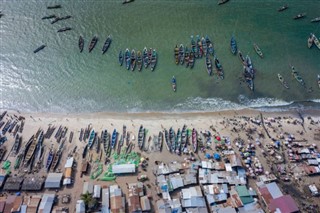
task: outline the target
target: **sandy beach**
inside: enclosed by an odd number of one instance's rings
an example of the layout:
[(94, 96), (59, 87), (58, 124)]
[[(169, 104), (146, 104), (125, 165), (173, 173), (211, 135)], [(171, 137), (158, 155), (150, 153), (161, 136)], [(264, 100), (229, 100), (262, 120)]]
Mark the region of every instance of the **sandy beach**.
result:
[[(130, 142), (137, 144), (137, 138), (140, 125), (146, 127), (146, 141), (150, 141), (153, 136), (157, 136), (159, 132), (172, 127), (176, 130), (185, 124), (189, 130), (194, 128), (199, 132), (210, 131), (213, 137), (229, 138), (231, 142), (238, 138), (254, 143), (258, 139), (261, 147), (256, 149), (256, 155), (259, 159), (265, 171), (272, 172), (274, 159), (271, 155), (265, 155), (265, 147), (269, 144), (273, 144), (275, 140), (283, 141), (289, 135), (294, 136), (294, 140), (304, 147), (313, 144), (320, 147), (320, 139), (318, 135), (320, 131), (320, 111), (308, 111), (266, 112), (249, 110), (215, 112), (209, 113), (179, 113), (175, 114), (165, 113), (109, 113), (73, 114), (27, 113), (14, 111), (9, 111), (2, 120), (6, 122), (11, 119), (17, 119), (21, 116), (26, 120), (22, 134), (22, 147), (40, 127), (45, 133), (49, 126), (55, 126), (56, 129), (51, 138), (43, 140), (46, 148), (51, 146), (56, 149), (59, 145), (54, 137), (59, 126), (67, 127), (66, 140), (61, 160), (57, 167), (56, 171), (62, 171), (68, 155), (74, 157), (77, 164), (74, 174), (74, 183), (69, 187), (63, 187), (58, 190), (45, 190), (38, 192), (22, 192), (23, 195), (42, 194), (46, 192), (56, 194), (60, 198), (64, 195), (71, 195), (71, 202), (63, 205), (59, 199), (58, 204), (54, 206), (54, 211), (62, 207), (68, 207), (70, 212), (75, 212), (76, 201), (80, 199), (83, 183), (90, 180), (90, 169), (87, 175), (81, 175), (82, 152), (87, 142), (79, 142), (80, 130), (90, 125), (99, 134), (106, 129), (111, 133), (115, 128), (121, 135), (124, 124), (130, 134)], [(153, 209), (156, 201), (160, 198), (156, 192), (155, 182), (156, 178), (152, 171), (155, 166), (156, 161), (167, 163), (175, 161), (183, 162), (191, 155), (177, 155), (169, 152), (163, 143), (162, 152), (152, 152), (152, 144), (147, 151), (140, 151), (137, 145), (132, 150), (141, 153), (141, 157), (148, 159), (148, 165), (145, 172), (139, 166), (137, 174), (117, 176), (116, 180), (108, 182), (104, 181), (92, 180), (95, 184), (99, 184), (103, 187), (118, 184), (126, 196), (128, 193), (127, 184), (137, 182), (137, 175), (146, 174), (149, 180), (144, 183), (146, 187), (146, 194), (150, 196)], [(301, 203), (318, 204), (320, 199), (305, 195), (305, 186), (313, 184), (320, 188), (319, 176), (308, 176), (298, 172), (297, 168), (303, 164), (286, 162), (288, 168), (296, 168), (287, 172), (291, 178), (289, 184), (294, 184), (298, 194), (286, 187), (288, 183), (280, 184), (284, 192), (293, 195), (301, 211), (305, 206)], [(14, 137), (12, 133), (6, 133), (8, 141), (3, 144), (8, 150), (2, 161), (9, 160), (13, 166), (16, 157), (10, 152), (14, 142)], [(194, 158), (204, 160), (206, 153), (214, 154), (217, 146), (213, 143), (210, 148), (202, 152), (198, 151)], [(92, 149), (89, 161), (92, 167), (96, 160), (104, 161)], [(20, 166), (17, 170), (11, 169), (12, 175), (29, 174)], [(36, 172), (29, 173), (46, 176), (46, 171), (42, 169)], [(253, 179), (248, 179), (249, 187), (257, 188)], [(283, 156), (287, 157), (287, 148), (282, 148)], [(70, 131), (74, 133), (72, 141), (68, 140)], [(237, 150), (236, 144), (232, 143), (232, 149)], [(3, 192), (3, 197), (13, 192)], [(263, 126), (260, 122), (263, 117)], [(107, 167), (105, 164), (103, 174)], [(299, 195), (304, 196), (299, 199)]]

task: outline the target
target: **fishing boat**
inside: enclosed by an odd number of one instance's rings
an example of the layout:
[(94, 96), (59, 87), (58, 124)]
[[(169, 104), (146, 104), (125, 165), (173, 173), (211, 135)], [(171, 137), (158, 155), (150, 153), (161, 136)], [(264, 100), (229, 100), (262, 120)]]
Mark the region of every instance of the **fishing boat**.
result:
[(208, 52), (207, 42), (206, 44), (206, 40), (203, 36), (201, 39), (202, 49), (203, 54), (206, 56), (208, 54), (207, 50)]
[(68, 31), (72, 29), (71, 27), (65, 27), (60, 29), (56, 32), (60, 33), (58, 32), (63, 32)]
[(197, 35), (196, 38), (196, 44), (197, 50), (198, 58), (201, 58), (203, 54), (202, 49), (202, 45), (201, 40), (199, 35)]
[(181, 132), (181, 143), (180, 152), (183, 153), (186, 146), (187, 138), (187, 132), (186, 125), (184, 125)]
[(7, 151), (5, 146), (1, 146), (3, 147), (0, 147), (0, 162), (2, 160), (6, 153), (6, 151)]
[(46, 166), (45, 167), (48, 172), (50, 170), (50, 166), (51, 166), (53, 160), (54, 154), (53, 148), (51, 148), (49, 152), (48, 157), (46, 162)]
[(175, 152), (176, 154), (180, 154), (181, 144), (181, 131), (179, 127), (178, 130), (179, 131), (177, 131), (175, 143), (176, 143), (175, 148)]
[(111, 143), (111, 149), (115, 149), (117, 140), (117, 132), (115, 128), (112, 134)]
[(248, 68), (250, 67), (245, 66), (244, 69), (243, 75), (245, 82), (250, 90), (253, 91), (254, 89), (254, 84), (253, 80), (254, 76), (252, 72), (252, 69)]
[(118, 60), (121, 67), (123, 65), (124, 57), (121, 49), (119, 53)]
[(317, 17), (313, 19), (312, 18), (311, 22), (319, 22), (320, 21), (320, 17)]
[(192, 34), (191, 39), (191, 51), (189, 52), (193, 52), (195, 54), (197, 51), (196, 43)]
[(151, 65), (150, 63), (151, 69), (151, 71), (154, 71), (155, 67), (157, 63), (157, 54), (155, 49), (153, 49), (151, 60)]
[(151, 64), (152, 56), (153, 49), (151, 48), (149, 48), (148, 53), (148, 65), (150, 65)]
[(208, 36), (207, 34), (205, 38), (205, 39), (207, 50), (207, 54), (209, 54), (213, 55), (213, 45), (211, 41)]
[(125, 0), (121, 3), (124, 4), (125, 4), (133, 2), (135, 0)]
[(192, 133), (192, 142), (193, 150), (196, 154), (198, 146), (197, 139), (197, 130), (196, 132), (195, 128), (193, 128)]
[(173, 91), (176, 92), (176, 80), (175, 76), (173, 76), (171, 82)]
[(95, 138), (95, 134), (96, 135), (94, 130), (92, 129), (89, 135), (88, 144), (88, 148), (91, 149)]
[(128, 48), (127, 48), (125, 52), (125, 57), (126, 69), (129, 70), (130, 69), (130, 65), (131, 61), (130, 52)]
[(307, 41), (307, 44), (308, 48), (311, 48), (314, 42), (314, 38), (312, 33), (311, 33)]
[(106, 153), (106, 156), (110, 145), (110, 138), (109, 134), (107, 130), (104, 130), (103, 132), (103, 136), (102, 138), (105, 155)]
[(165, 135), (165, 142), (167, 150), (170, 151), (171, 147), (171, 145), (169, 137), (169, 133), (167, 129), (164, 129)]
[(250, 57), (248, 56), (250, 55), (246, 55), (246, 66), (250, 68), (252, 70), (253, 69), (253, 65)]
[(19, 153), (17, 157), (16, 158), (14, 165), (14, 169), (17, 170), (20, 166), (21, 162), (23, 158), (23, 153)]
[(39, 47), (35, 50), (34, 49), (34, 53), (36, 53), (45, 48), (46, 46), (47, 45), (42, 45)]
[(148, 56), (148, 51), (146, 47), (144, 47), (143, 52), (143, 63), (145, 68), (147, 68), (149, 64), (148, 61), (149, 61)]
[(107, 51), (110, 46), (111, 42), (112, 42), (111, 35), (109, 35), (106, 40), (103, 46), (102, 50), (102, 54), (103, 54)]
[(18, 154), (20, 147), (22, 138), (18, 135), (20, 134), (17, 134), (15, 137), (15, 141), (13, 146), (12, 149), (13, 154), (16, 154), (14, 155)]
[(281, 74), (278, 73), (278, 78), (282, 85), (287, 89), (289, 89), (289, 87), (287, 83), (284, 79)]
[(34, 134), (32, 137), (32, 140), (29, 146), (25, 155), (24, 162), (25, 165), (27, 165), (33, 156), (37, 145), (37, 138)]
[(233, 35), (231, 38), (230, 45), (232, 54), (234, 54), (234, 56), (237, 52), (237, 46), (236, 41)]
[(313, 34), (312, 33), (314, 44), (318, 47), (316, 48), (320, 49), (320, 43), (317, 37)]
[(187, 68), (189, 65), (189, 50), (187, 46), (185, 49), (184, 60)]
[(160, 151), (162, 151), (163, 139), (163, 134), (160, 130), (159, 132), (157, 140), (158, 139), (157, 147), (156, 147), (158, 151), (162, 152)]
[(293, 17), (294, 20), (300, 19), (305, 17), (306, 15), (306, 13), (301, 13)]
[(218, 58), (215, 56), (214, 59), (216, 69), (218, 77), (221, 79), (224, 79), (224, 73), (223, 68)]
[(96, 152), (97, 153), (99, 153), (100, 149), (100, 139), (97, 135), (95, 138), (95, 142), (96, 146), (95, 144)]
[(123, 125), (123, 134), (122, 132), (123, 138), (123, 142), (122, 142), (123, 144), (125, 140), (126, 142), (127, 136), (127, 131), (126, 133), (127, 128), (126, 130), (126, 125)]
[(57, 9), (61, 8), (61, 5), (55, 5), (51, 6), (47, 6), (47, 9)]
[(144, 130), (143, 125), (141, 125), (138, 132), (138, 146), (140, 149), (140, 150), (142, 149), (144, 145), (145, 135), (145, 128)]
[(208, 75), (211, 76), (212, 74), (212, 62), (208, 54), (206, 57), (206, 58), (205, 62)]
[(134, 71), (136, 64), (136, 56), (134, 48), (131, 52), (130, 61), (131, 59), (130, 65), (131, 63), (131, 71)]
[(303, 86), (305, 86), (305, 83), (301, 76), (299, 75), (297, 71), (296, 71), (294, 66), (291, 66), (291, 69), (293, 77)]
[(42, 17), (42, 20), (47, 19), (57, 18), (56, 17), (56, 15), (50, 15)]
[(202, 133), (200, 132), (201, 133), (197, 134), (197, 139), (198, 149), (203, 152), (204, 150), (204, 141)]
[(320, 87), (320, 74), (317, 75), (317, 81), (319, 89)]
[(239, 58), (243, 65), (246, 65), (246, 61), (243, 55), (239, 49), (238, 54)]
[(175, 63), (177, 66), (179, 63), (179, 49), (177, 44), (174, 49), (174, 53)]
[(138, 71), (141, 71), (142, 69), (142, 62), (143, 64), (142, 60), (142, 56), (141, 51), (138, 51), (137, 54), (137, 65)]
[(184, 61), (184, 48), (183, 44), (180, 44), (179, 48), (178, 59), (179, 61), (177, 62), (181, 64), (179, 65), (183, 65)]
[(194, 66), (195, 59), (193, 58), (195, 58), (193, 49), (190, 53), (189, 58), (189, 67), (192, 69)]
[(82, 157), (83, 159), (87, 157), (86, 156), (88, 149), (88, 143), (84, 148), (83, 152), (82, 153)]
[(98, 37), (96, 36), (94, 36), (91, 41), (89, 45), (89, 53), (93, 50), (96, 45), (98, 41)]
[(79, 45), (80, 52), (82, 52), (84, 47), (84, 40), (82, 36), (80, 34), (79, 38), (78, 47)]
[(263, 54), (261, 50), (257, 44), (255, 43), (254, 42), (253, 46), (256, 53), (262, 58), (263, 58)]
[(277, 10), (280, 12), (284, 11), (284, 10), (288, 9), (288, 5), (284, 5), (282, 6)]
[(220, 5), (224, 4), (230, 0), (219, 0), (218, 3), (218, 5)]
[(172, 127), (169, 129), (169, 138), (171, 146), (170, 148), (170, 152), (174, 152), (175, 150), (175, 144), (176, 146), (175, 141), (175, 133)]
[(61, 142), (56, 153), (53, 158), (51, 168), (52, 172), (53, 171), (55, 170), (58, 164), (61, 157), (63, 150), (64, 142), (65, 141)]

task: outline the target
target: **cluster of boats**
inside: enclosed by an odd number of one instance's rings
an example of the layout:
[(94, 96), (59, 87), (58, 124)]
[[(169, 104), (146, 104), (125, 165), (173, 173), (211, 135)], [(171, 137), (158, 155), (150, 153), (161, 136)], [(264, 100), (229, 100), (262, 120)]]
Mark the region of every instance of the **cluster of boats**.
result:
[(316, 34), (310, 33), (310, 35), (307, 41), (308, 48), (310, 48), (314, 45), (313, 44), (319, 49), (320, 49), (320, 44), (319, 39), (314, 35)]
[[(109, 48), (111, 44), (112, 40), (111, 35), (109, 35), (106, 40), (102, 48), (102, 54), (105, 54)], [(94, 36), (91, 40), (91, 41), (88, 48), (89, 52), (90, 53), (95, 47), (98, 41), (98, 37), (96, 36)], [(78, 45), (81, 53), (83, 51), (84, 45), (84, 40), (83, 36), (80, 35), (79, 38)]]
[(131, 51), (127, 48), (124, 53), (121, 49), (119, 53), (118, 59), (120, 66), (122, 66), (125, 60), (125, 65), (127, 70), (129, 70), (134, 71), (137, 66), (138, 71), (141, 71), (143, 66), (146, 70), (147, 69), (149, 65), (152, 72), (155, 68), (157, 63), (157, 54), (156, 49), (149, 48), (149, 51), (145, 46), (143, 50), (144, 51), (137, 50), (137, 54), (133, 48)]
[[(306, 17), (306, 13), (300, 13), (298, 14), (292, 18), (295, 20), (300, 19)], [(286, 4), (282, 6), (277, 10), (280, 12), (281, 12), (289, 8), (290, 7)], [(316, 17), (316, 18), (311, 19), (311, 22), (318, 22), (320, 21), (320, 17)]]

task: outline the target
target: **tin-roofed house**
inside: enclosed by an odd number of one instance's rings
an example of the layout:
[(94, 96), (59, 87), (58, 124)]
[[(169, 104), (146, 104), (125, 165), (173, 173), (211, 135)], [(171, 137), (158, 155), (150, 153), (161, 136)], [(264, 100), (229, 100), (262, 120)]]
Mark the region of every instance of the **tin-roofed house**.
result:
[(142, 196), (140, 199), (140, 203), (142, 211), (146, 212), (150, 212), (151, 210), (151, 206), (150, 201), (148, 197), (149, 196)]
[(36, 213), (38, 212), (38, 208), (41, 200), (42, 198), (42, 196), (40, 195), (33, 195), (29, 197), (28, 196), (27, 203), (27, 213)]
[(83, 200), (77, 200), (76, 207), (76, 213), (86, 213), (85, 204)]
[(109, 188), (103, 188), (102, 191), (102, 205), (101, 209), (102, 213), (110, 213), (110, 197)]
[(123, 196), (121, 188), (120, 189), (118, 185), (111, 185), (109, 189), (110, 189), (110, 207), (111, 213), (125, 213), (126, 209), (125, 208), (125, 197)]
[(93, 183), (89, 181), (90, 182), (84, 182), (83, 186), (83, 190), (82, 194), (86, 194), (88, 192), (90, 194), (94, 193), (93, 192), (94, 187)]
[(30, 177), (25, 177), (25, 178), (22, 184), (22, 190), (25, 191), (38, 191), (42, 190), (44, 182), (44, 178), (40, 176), (28, 176)]
[(61, 173), (49, 173), (45, 182), (45, 184), (44, 188), (46, 188), (57, 189), (61, 187), (61, 183), (63, 174)]
[(55, 194), (44, 194), (41, 201), (39, 208), (39, 213), (51, 213), (53, 205), (55, 198)]
[[(196, 187), (183, 188), (181, 191), (181, 201), (182, 207), (188, 209), (188, 208), (197, 209), (202, 212), (207, 212), (207, 208), (206, 204), (205, 199), (203, 196), (200, 186), (194, 186)], [(203, 207), (203, 210), (199, 210), (202, 209)]]

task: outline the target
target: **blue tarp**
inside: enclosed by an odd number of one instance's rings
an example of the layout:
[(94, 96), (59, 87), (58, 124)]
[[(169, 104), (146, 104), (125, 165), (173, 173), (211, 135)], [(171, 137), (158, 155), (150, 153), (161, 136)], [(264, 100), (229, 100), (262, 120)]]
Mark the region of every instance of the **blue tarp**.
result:
[(207, 154), (205, 155), (207, 159), (210, 159), (211, 157), (209, 153), (205, 153)]
[(217, 153), (215, 153), (213, 157), (214, 157), (215, 160), (220, 160), (221, 158), (219, 154)]

